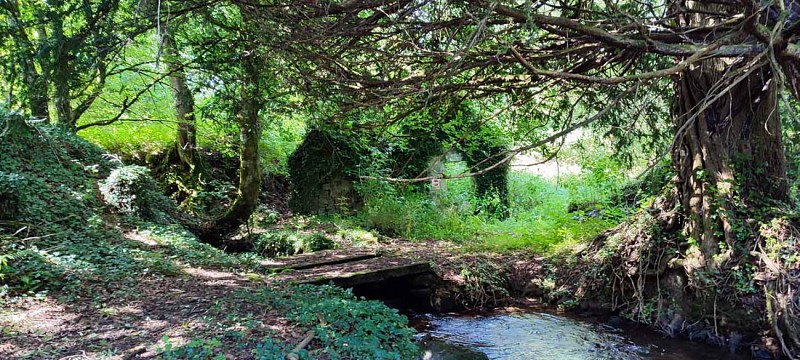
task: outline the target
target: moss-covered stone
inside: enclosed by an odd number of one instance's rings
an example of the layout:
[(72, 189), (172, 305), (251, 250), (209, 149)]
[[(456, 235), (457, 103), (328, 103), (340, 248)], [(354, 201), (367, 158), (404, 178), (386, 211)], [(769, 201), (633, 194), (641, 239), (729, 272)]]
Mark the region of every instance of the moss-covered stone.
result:
[(307, 134), (302, 144), (288, 158), (289, 174), (292, 188), (289, 205), (292, 210), (299, 213), (309, 214), (338, 212), (352, 210), (359, 202), (357, 195), (352, 186), (353, 181), (358, 180), (356, 175), (362, 154), (357, 148), (358, 143), (353, 141), (347, 141), (342, 134), (315, 128)]
[(124, 214), (137, 216), (143, 219), (165, 224), (176, 222), (174, 216), (178, 212), (175, 204), (167, 197), (160, 192), (158, 185), (151, 176), (147, 168), (135, 165), (116, 168), (99, 186), (105, 202)]

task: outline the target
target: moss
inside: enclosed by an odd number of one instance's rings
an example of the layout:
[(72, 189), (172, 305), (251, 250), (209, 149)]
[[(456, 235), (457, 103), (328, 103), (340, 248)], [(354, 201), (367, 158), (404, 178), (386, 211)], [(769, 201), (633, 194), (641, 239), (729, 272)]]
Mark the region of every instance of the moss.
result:
[[(367, 138), (356, 133), (349, 138), (344, 138), (344, 133), (317, 128), (309, 131), (302, 143), (288, 158), (289, 175), (292, 187), (289, 205), (293, 211), (304, 214), (317, 213), (320, 209), (319, 199), (323, 194), (323, 186), (335, 180), (356, 181), (363, 151), (359, 150), (359, 142), (352, 139)], [(343, 202), (355, 205), (357, 199), (351, 198)]]

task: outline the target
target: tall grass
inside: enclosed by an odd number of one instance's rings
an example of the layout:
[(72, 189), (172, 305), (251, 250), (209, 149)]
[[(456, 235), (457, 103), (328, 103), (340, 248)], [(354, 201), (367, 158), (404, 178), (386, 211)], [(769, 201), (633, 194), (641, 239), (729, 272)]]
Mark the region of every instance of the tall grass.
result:
[[(607, 202), (615, 186), (616, 178), (599, 179), (587, 173), (566, 177), (559, 183), (526, 172), (511, 171), (509, 175), (510, 215), (507, 219), (501, 220), (486, 215), (474, 213), (478, 200), (472, 196), (472, 184), (470, 179), (446, 180), (445, 189), (437, 192), (425, 191), (414, 191), (374, 185), (365, 192), (367, 203), (357, 216), (363, 226), (410, 239), (433, 239), (448, 240), (479, 248), (501, 251), (520, 249), (531, 249), (544, 251), (559, 243), (584, 241), (617, 224), (621, 219)], [(595, 217), (578, 212), (568, 213), (570, 202), (596, 201), (605, 208), (602, 215)]]

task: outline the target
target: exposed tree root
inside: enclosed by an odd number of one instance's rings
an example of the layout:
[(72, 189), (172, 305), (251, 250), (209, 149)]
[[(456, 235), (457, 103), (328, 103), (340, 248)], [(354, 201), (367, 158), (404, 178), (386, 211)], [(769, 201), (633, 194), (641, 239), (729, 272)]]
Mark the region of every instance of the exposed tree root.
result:
[(739, 347), (742, 336), (753, 345), (752, 349), (784, 355), (792, 359), (800, 359), (800, 301), (798, 294), (800, 277), (800, 226), (784, 218), (777, 218), (754, 225), (755, 231), (740, 246), (729, 251), (729, 258), (713, 271), (707, 271), (697, 263), (692, 253), (698, 245), (681, 233), (678, 215), (673, 211), (674, 197), (667, 196), (659, 199), (650, 208), (642, 210), (628, 221), (601, 235), (588, 247), (579, 253), (577, 268), (561, 281), (578, 302), (599, 300), (607, 307), (637, 321), (649, 324), (670, 336), (683, 334), (695, 339), (732, 347)]

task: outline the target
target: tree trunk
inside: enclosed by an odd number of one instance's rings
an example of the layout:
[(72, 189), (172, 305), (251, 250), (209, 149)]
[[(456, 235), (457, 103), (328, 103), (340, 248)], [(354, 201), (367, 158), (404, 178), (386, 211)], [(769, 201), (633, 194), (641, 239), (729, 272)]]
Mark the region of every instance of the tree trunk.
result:
[(165, 61), (167, 65), (167, 69), (170, 73), (170, 81), (174, 102), (174, 106), (177, 122), (177, 135), (176, 150), (181, 161), (191, 172), (195, 172), (198, 158), (196, 147), (196, 128), (193, 96), (186, 82), (186, 77), (177, 47), (174, 39), (174, 35), (169, 26), (163, 25), (162, 28), (163, 38), (162, 43)]
[(54, 96), (54, 100), (57, 122), (59, 125), (72, 131), (76, 131), (76, 120), (73, 116), (71, 101), (70, 86), (70, 74), (73, 69), (70, 69), (69, 48), (63, 30), (63, 25), (60, 20), (56, 20), (53, 25), (53, 29), (55, 45), (55, 52), (52, 60), (54, 61), (52, 79), (55, 90)]
[[(240, 108), (236, 118), (239, 129), (241, 142), (239, 176), (237, 195), (231, 207), (222, 218), (218, 219), (214, 225), (214, 232), (218, 234), (226, 234), (240, 225), (246, 223), (256, 208), (260, 191), (262, 176), (259, 153), (259, 143), (262, 128), (259, 116), (259, 112), (263, 105), (263, 101), (259, 87), (259, 75), (258, 71), (259, 59), (255, 50), (249, 50), (242, 53), (241, 66), (244, 74), (241, 84), (240, 94), (241, 98)], [(252, 10), (246, 5), (239, 5), (243, 18), (247, 25), (249, 19), (248, 12)], [(238, 248), (241, 244), (225, 244)]]
[(66, 77), (67, 70), (65, 65), (58, 64), (55, 69), (56, 73), (53, 78), (55, 87), (55, 92), (54, 101), (58, 124), (72, 131), (76, 131), (76, 124), (72, 114), (71, 100), (68, 80)]
[(27, 99), (29, 109), (33, 118), (49, 121), (49, 114), (47, 88), (47, 83), (45, 77), (37, 72), (32, 58), (27, 57), (22, 60), (22, 67), (25, 84), (27, 87)]
[[(781, 136), (781, 125), (778, 116), (776, 86), (768, 69), (758, 69), (747, 75), (737, 85), (731, 77), (722, 78), (733, 69), (743, 69), (720, 59), (706, 61), (681, 74), (677, 82), (676, 127), (684, 131), (680, 144), (672, 155), (672, 161), (678, 175), (678, 197), (683, 210), (685, 233), (698, 244), (690, 247), (683, 265), (689, 275), (698, 270), (712, 271), (719, 268), (732, 256), (741, 235), (736, 233), (737, 211), (744, 211), (743, 205), (765, 206), (764, 201), (788, 201), (788, 183), (786, 177), (786, 163)], [(720, 94), (716, 101), (708, 101)]]
[[(9, 22), (9, 27), (13, 34), (12, 38), (17, 48), (18, 61), (21, 69), (24, 83), (27, 91), (25, 94), (27, 105), (33, 118), (42, 119), (49, 122), (50, 118), (48, 103), (48, 97), (47, 80), (44, 71), (41, 74), (36, 67), (36, 50), (26, 32), (26, 25), (16, 22), (21, 17), (17, 1), (10, 1), (6, 3), (5, 10), (14, 15), (6, 17)], [(43, 26), (40, 26), (38, 37), (42, 38), (46, 38), (46, 34)]]
[[(780, 120), (778, 115), (776, 82), (767, 66), (756, 67), (745, 63), (747, 59), (739, 60), (717, 58), (704, 61), (679, 74), (676, 87), (677, 99), (674, 110), (677, 128), (682, 138), (672, 157), (673, 165), (678, 175), (678, 197), (684, 213), (685, 233), (698, 244), (689, 249), (684, 266), (690, 275), (699, 268), (708, 271), (718, 268), (731, 258), (738, 240), (736, 212), (744, 210), (743, 205), (765, 205), (757, 202), (773, 200), (786, 201), (789, 194)], [(687, 0), (685, 7), (694, 11), (681, 13), (679, 22), (687, 26), (713, 26), (720, 20), (709, 14), (730, 12), (729, 5)]]

